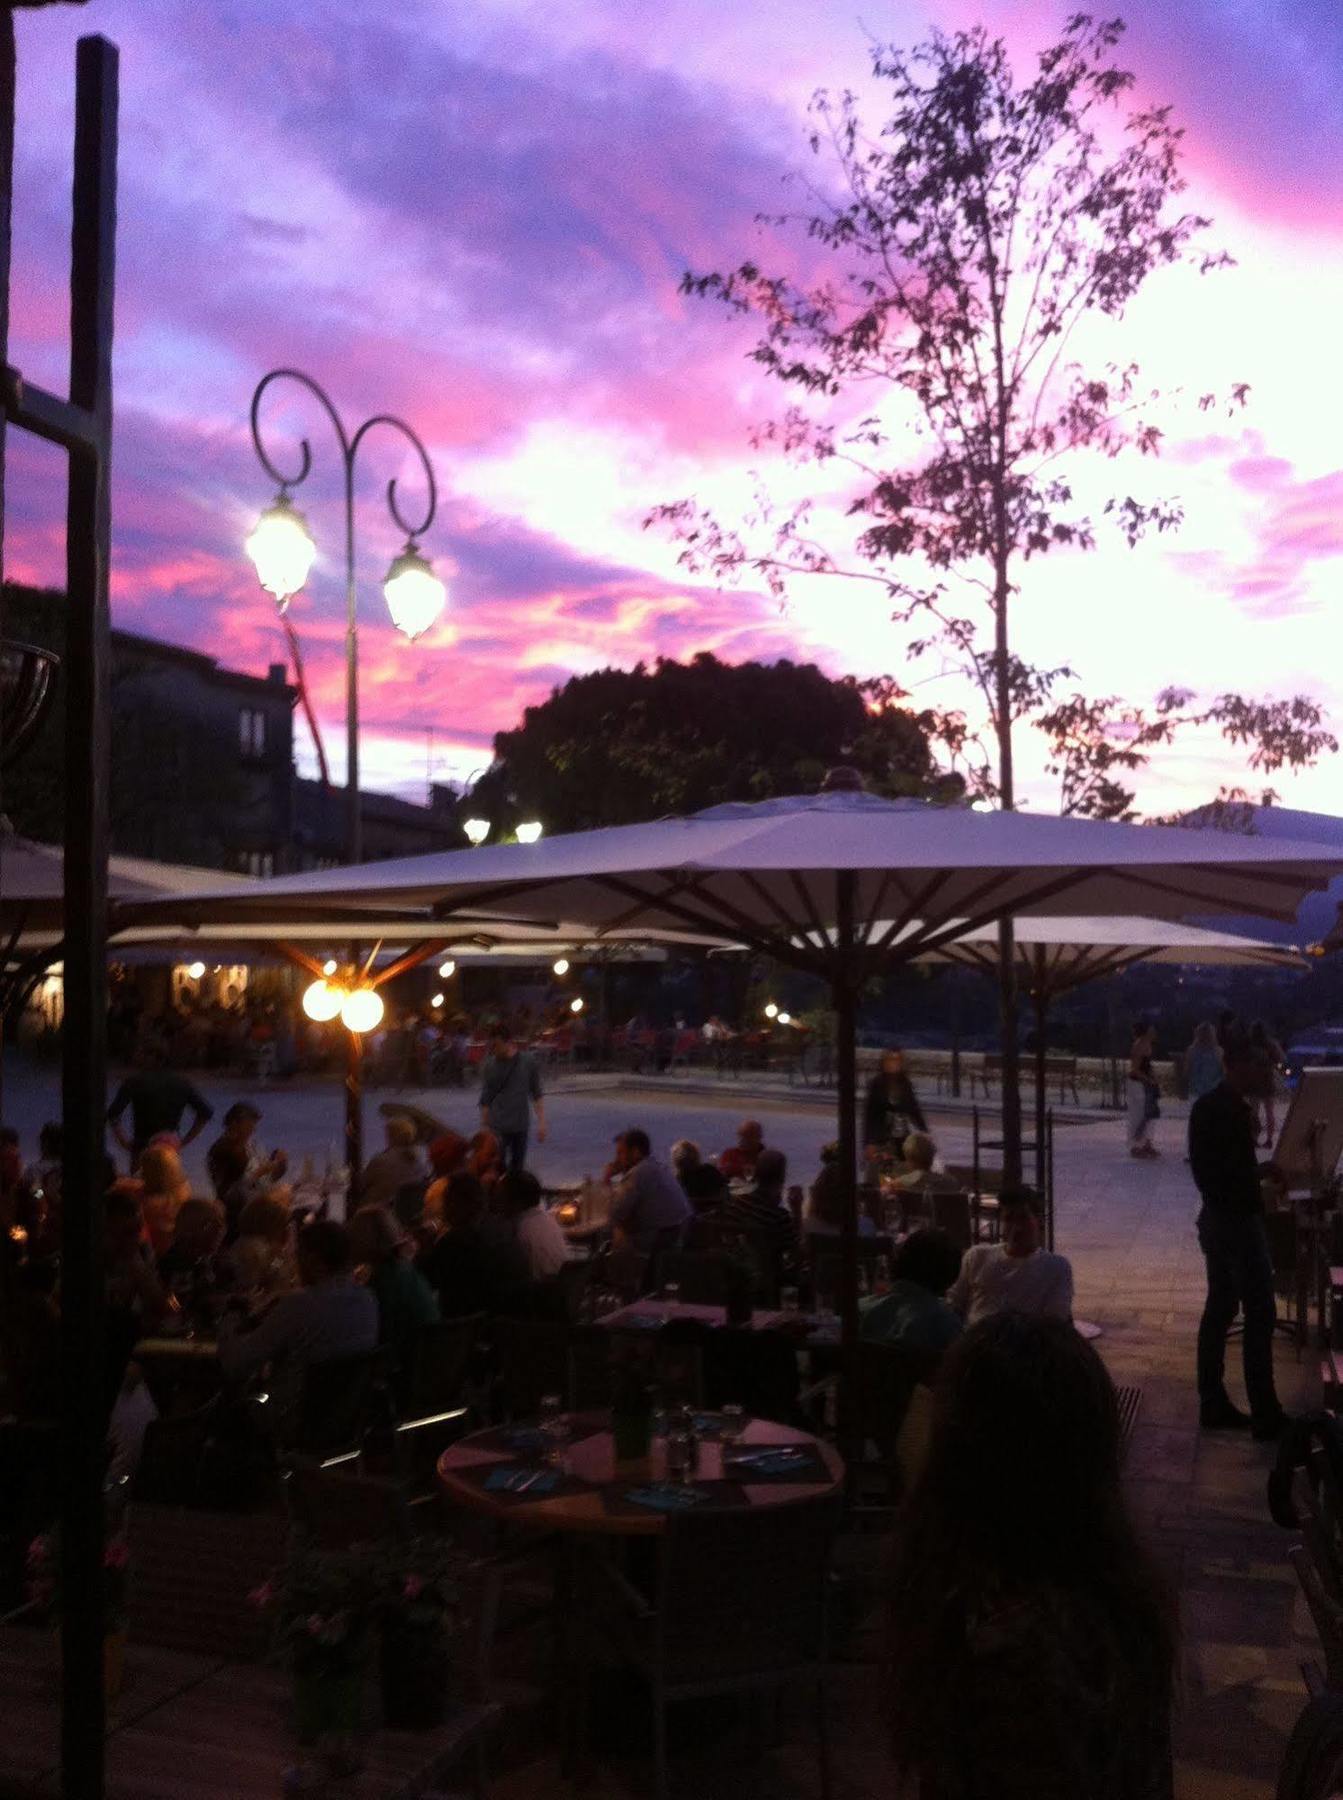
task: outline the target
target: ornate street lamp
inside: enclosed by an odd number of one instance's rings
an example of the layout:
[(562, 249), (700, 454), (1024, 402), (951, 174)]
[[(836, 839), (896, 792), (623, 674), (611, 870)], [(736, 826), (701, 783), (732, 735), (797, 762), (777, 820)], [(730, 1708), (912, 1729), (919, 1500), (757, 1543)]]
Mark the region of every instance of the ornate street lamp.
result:
[(59, 665), (59, 658), (48, 650), (13, 640), (0, 640), (0, 769), (15, 761), (36, 735), (52, 699), (54, 674)]

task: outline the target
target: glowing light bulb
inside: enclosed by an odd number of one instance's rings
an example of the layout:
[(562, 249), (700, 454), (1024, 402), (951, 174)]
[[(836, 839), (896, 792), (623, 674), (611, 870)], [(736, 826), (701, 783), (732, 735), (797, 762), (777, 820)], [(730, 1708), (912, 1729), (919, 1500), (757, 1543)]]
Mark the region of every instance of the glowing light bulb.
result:
[(384, 595), (394, 624), (412, 641), (425, 632), (437, 621), (446, 603), (446, 587), (412, 540), (391, 565), (383, 586)]
[(520, 844), (530, 845), (535, 843), (542, 837), (543, 827), (541, 822), (532, 820), (517, 824), (515, 836)]
[(479, 847), (488, 836), (491, 828), (488, 820), (477, 817), (472, 817), (463, 821), (463, 829), (470, 843), (475, 847)]
[(771, 1002), (764, 1007), (764, 1016), (770, 1020), (775, 1020), (779, 1015), (779, 1009), (776, 1003)]
[(336, 974), (338, 965), (335, 959), (328, 959), (323, 966), (323, 974), (328, 978)]
[(187, 966), (187, 974), (194, 980), (198, 981), (205, 975), (205, 964), (200, 961), (195, 961)]
[(316, 1023), (326, 1023), (332, 1021), (340, 1014), (345, 995), (344, 989), (323, 979), (312, 983), (303, 995), (302, 1003), (305, 1014)]
[(584, 1010), (585, 1002), (581, 997), (575, 997), (570, 1003), (569, 1009), (571, 1013), (576, 1015), (580, 1013)]
[(790, 1026), (792, 1022), (791, 1015), (785, 1011), (778, 1014), (778, 1023), (783, 1026)]
[(455, 972), (456, 966), (455, 961), (448, 959), (440, 965), (438, 971), (440, 978), (446, 981), (450, 979)]
[(436, 1009), (443, 1008), (445, 997), (441, 992), (433, 996), (431, 1000), (431, 1006)]
[(382, 1020), (385, 1008), (381, 997), (373, 988), (361, 987), (350, 992), (344, 999), (341, 1009), (342, 1021), (348, 1030), (357, 1035), (374, 1030)]
[(281, 612), (285, 611), (291, 599), (304, 587), (317, 552), (305, 517), (282, 495), (259, 518), (245, 545), (263, 588), (275, 598)]
[(553, 964), (553, 973), (558, 977), (562, 977), (568, 973), (571, 966), (568, 959), (564, 957), (559, 957)]

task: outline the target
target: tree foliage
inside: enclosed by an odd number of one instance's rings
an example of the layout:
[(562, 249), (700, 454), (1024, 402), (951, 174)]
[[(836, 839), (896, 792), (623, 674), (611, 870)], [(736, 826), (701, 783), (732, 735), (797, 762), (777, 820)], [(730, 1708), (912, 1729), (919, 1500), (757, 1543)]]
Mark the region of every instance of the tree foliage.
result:
[[(1159, 453), (1161, 396), (1129, 357), (1102, 353), (1129, 304), (1152, 276), (1181, 263), (1206, 274), (1231, 260), (1206, 242), (1209, 220), (1184, 206), (1179, 131), (1167, 107), (1131, 107), (1132, 75), (1116, 63), (1123, 23), (1078, 13), (1020, 82), (1002, 42), (981, 29), (934, 35), (910, 52), (874, 44), (870, 69), (887, 96), (885, 121), (869, 132), (853, 93), (815, 96), (810, 147), (825, 167), (804, 211), (767, 217), (767, 225), (803, 236), (808, 280), (769, 272), (755, 260), (724, 273), (686, 274), (682, 288), (760, 323), (752, 358), (799, 398), (754, 434), (759, 447), (814, 466), (821, 493), (781, 509), (763, 491), (748, 521), (725, 521), (691, 496), (658, 508), (648, 518), (675, 533), (685, 568), (723, 580), (758, 579), (780, 597), (798, 575), (872, 582), (911, 631), (912, 656), (938, 655), (977, 689), (990, 740), (953, 714), (950, 753), (976, 791), (1010, 807), (1016, 800), (1013, 725), (1026, 717), (1044, 728), (1070, 810), (1124, 816), (1133, 799), (1119, 775), (1141, 769), (1151, 748), (1192, 725), (1214, 723), (1251, 750), (1252, 768), (1299, 766), (1333, 744), (1304, 700), (1258, 702), (1229, 694), (1202, 707), (1131, 708), (1113, 699), (1059, 698), (1074, 670), (1030, 665), (1013, 650), (1008, 615), (1035, 558), (1094, 548), (1104, 525), (1128, 544), (1181, 523), (1180, 503), (1117, 489), (1094, 511), (1075, 497), (1075, 464)], [(1248, 389), (1234, 382), (1223, 399), (1203, 393), (1199, 408), (1243, 406)]]
[(832, 679), (811, 664), (727, 664), (703, 652), (685, 664), (666, 659), (627, 670), (609, 669), (573, 678), (540, 705), (527, 708), (520, 727), (496, 735), (494, 762), (474, 791), (472, 805), (502, 821), (538, 816), (550, 831), (583, 829), (693, 812), (714, 803), (817, 790), (827, 770), (841, 761), (859, 767), (873, 792), (958, 798), (964, 790), (959, 778), (940, 774), (928, 740), (938, 725), (933, 715), (912, 713), (899, 705), (905, 694), (892, 680)]

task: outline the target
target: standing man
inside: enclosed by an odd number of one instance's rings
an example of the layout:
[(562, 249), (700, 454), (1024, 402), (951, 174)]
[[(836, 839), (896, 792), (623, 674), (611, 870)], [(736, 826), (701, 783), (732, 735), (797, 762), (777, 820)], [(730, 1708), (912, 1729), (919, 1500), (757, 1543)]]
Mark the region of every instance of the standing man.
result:
[[(1195, 1102), (1189, 1118), (1189, 1161), (1203, 1203), (1196, 1226), (1207, 1269), (1207, 1297), (1198, 1335), (1197, 1365), (1201, 1428), (1211, 1430), (1252, 1430), (1255, 1440), (1266, 1441), (1279, 1437), (1287, 1421), (1275, 1390), (1272, 1351), (1275, 1310), (1272, 1267), (1265, 1227), (1260, 1172), (1256, 1158), (1257, 1118), (1251, 1099), (1260, 1070), (1254, 1049), (1246, 1040), (1234, 1038), (1226, 1042), (1222, 1082)], [(1243, 1351), (1245, 1385), (1250, 1408), (1248, 1417), (1233, 1404), (1224, 1385), (1226, 1335), (1240, 1307), (1244, 1318)]]
[(544, 1143), (546, 1136), (544, 1105), (539, 1073), (534, 1058), (521, 1050), (510, 1034), (501, 1028), (493, 1042), (491, 1055), (484, 1065), (480, 1099), (481, 1125), (498, 1136), (508, 1171), (517, 1171), (525, 1167), (531, 1108), (535, 1107), (538, 1142)]
[[(149, 1066), (133, 1074), (120, 1084), (107, 1114), (116, 1141), (131, 1154), (133, 1170), (151, 1139), (162, 1132), (178, 1134), (183, 1150), (199, 1135), (213, 1115), (213, 1109), (188, 1079), (167, 1067), (167, 1053), (158, 1045), (149, 1052)], [(119, 1121), (129, 1107), (131, 1114), (131, 1134), (128, 1139)], [(185, 1135), (180, 1134), (182, 1116), (191, 1110), (194, 1120)]]

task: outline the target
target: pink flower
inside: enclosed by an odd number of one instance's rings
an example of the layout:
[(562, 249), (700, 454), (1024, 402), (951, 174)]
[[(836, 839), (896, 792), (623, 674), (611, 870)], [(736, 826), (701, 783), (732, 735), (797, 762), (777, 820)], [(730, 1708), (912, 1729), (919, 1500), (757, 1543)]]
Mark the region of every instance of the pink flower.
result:
[(265, 1610), (271, 1605), (275, 1597), (275, 1589), (273, 1584), (267, 1580), (249, 1593), (248, 1599), (250, 1604), (259, 1610)]
[(126, 1568), (129, 1558), (128, 1546), (123, 1539), (116, 1539), (106, 1546), (104, 1556), (104, 1566), (109, 1569), (120, 1570)]
[(320, 1637), (326, 1627), (326, 1621), (321, 1615), (314, 1613), (307, 1618), (306, 1628), (310, 1635), (316, 1638)]
[(405, 1576), (403, 1587), (403, 1596), (406, 1600), (411, 1601), (418, 1599), (424, 1590), (425, 1584), (424, 1579), (414, 1574)]
[(29, 1546), (27, 1554), (27, 1560), (30, 1566), (46, 1564), (51, 1558), (53, 1547), (52, 1539), (45, 1535), (39, 1535), (32, 1540)]

